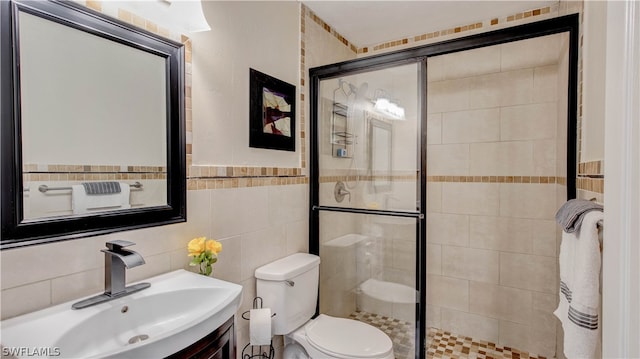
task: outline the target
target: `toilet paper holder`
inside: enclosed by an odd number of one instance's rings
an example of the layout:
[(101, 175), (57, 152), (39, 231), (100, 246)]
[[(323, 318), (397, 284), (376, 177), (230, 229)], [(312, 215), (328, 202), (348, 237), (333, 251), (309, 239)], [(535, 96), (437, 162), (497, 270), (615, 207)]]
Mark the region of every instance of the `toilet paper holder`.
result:
[[(243, 348), (242, 353), (242, 359), (274, 359), (275, 355), (275, 351), (273, 345), (273, 341), (268, 345), (258, 345), (254, 346), (249, 343)], [(263, 309), (263, 301), (261, 297), (255, 297), (253, 300), (253, 309)], [(250, 311), (245, 311), (241, 315), (244, 320), (250, 320)], [(274, 317), (277, 313), (273, 313), (270, 317)]]

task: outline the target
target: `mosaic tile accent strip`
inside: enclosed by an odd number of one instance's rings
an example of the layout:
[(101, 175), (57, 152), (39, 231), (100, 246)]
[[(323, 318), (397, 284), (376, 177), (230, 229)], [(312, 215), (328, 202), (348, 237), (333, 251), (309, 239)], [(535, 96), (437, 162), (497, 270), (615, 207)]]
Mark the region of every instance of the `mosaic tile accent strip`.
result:
[(427, 182), (464, 182), (487, 183), (530, 183), (553, 184), (566, 184), (566, 178), (562, 177), (548, 176), (427, 176)]
[(557, 11), (557, 4), (553, 8), (549, 6), (514, 14), (501, 18), (492, 18), (487, 20), (440, 30), (417, 35), (410, 37), (387, 42), (371, 46), (363, 47), (357, 49), (357, 54), (364, 54), (373, 51), (377, 51), (418, 42), (429, 40), (441, 37), (494, 26), (503, 25), (506, 23), (551, 13)]
[(379, 179), (382, 180), (390, 178), (392, 182), (413, 181), (418, 181), (417, 177), (414, 175), (405, 175), (383, 176), (361, 175), (359, 176), (355, 175), (345, 176), (322, 176), (318, 179), (320, 183), (326, 183), (342, 181), (345, 182), (351, 182), (359, 180), (364, 181), (371, 181)]
[(579, 164), (578, 169), (578, 175), (603, 175), (604, 173), (604, 165), (603, 161), (592, 161), (590, 162), (584, 162)]
[(229, 178), (207, 179), (187, 179), (187, 190), (194, 190), (221, 189), (228, 188), (238, 188), (253, 187), (270, 186), (289, 185), (308, 184), (308, 177), (243, 177), (239, 178)]
[(427, 358), (478, 358), (487, 359), (492, 358), (497, 359), (501, 358), (508, 359), (516, 358), (529, 359), (547, 359), (543, 356), (540, 356), (516, 349), (511, 347), (498, 345), (494, 343), (486, 341), (478, 340), (468, 337), (429, 327), (427, 335)]
[(162, 180), (166, 179), (166, 173), (32, 173), (28, 174), (23, 174), (23, 182), (50, 181), (96, 181), (119, 180)]
[(23, 173), (37, 173), (41, 174), (52, 173), (76, 173), (80, 174), (93, 173), (166, 173), (166, 166), (130, 166), (126, 165), (122, 166), (118, 165), (70, 165), (50, 164), (46, 165), (28, 164), (23, 165)]
[(302, 168), (261, 167), (235, 166), (190, 166), (187, 177), (192, 179), (197, 178), (218, 178), (249, 177), (283, 177), (302, 176)]
[(597, 193), (604, 193), (604, 178), (577, 177), (576, 182), (576, 188), (579, 190), (584, 190)]
[(369, 324), (381, 330), (390, 337), (393, 343), (393, 348), (396, 359), (407, 359), (415, 357), (415, 331), (414, 326), (410, 323), (399, 320), (394, 318), (366, 312), (362, 311), (357, 311), (349, 315), (349, 318)]
[(352, 43), (344, 37), (323, 20), (319, 17), (310, 9), (304, 5), (302, 5), (303, 11), (303, 16), (306, 12), (306, 14), (309, 18), (320, 26), (326, 31), (332, 35), (355, 53), (358, 53), (358, 49), (356, 45)]

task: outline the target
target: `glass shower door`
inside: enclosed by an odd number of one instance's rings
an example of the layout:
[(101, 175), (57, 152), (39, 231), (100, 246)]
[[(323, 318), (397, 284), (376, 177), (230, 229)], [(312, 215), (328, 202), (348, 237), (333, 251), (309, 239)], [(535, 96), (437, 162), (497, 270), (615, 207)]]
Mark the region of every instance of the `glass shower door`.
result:
[(420, 63), (413, 63), (340, 77), (320, 80), (317, 92), (317, 118), (314, 154), (317, 159), (317, 173), (313, 176), (312, 203), (316, 224), (317, 248), (310, 248), (321, 256), (319, 313), (358, 320), (380, 328), (392, 339), (396, 358), (414, 358), (420, 340), (417, 331), (419, 274), (416, 270), (422, 248), (419, 243), (421, 218), (420, 197), (420, 127), (421, 119), (419, 93)]

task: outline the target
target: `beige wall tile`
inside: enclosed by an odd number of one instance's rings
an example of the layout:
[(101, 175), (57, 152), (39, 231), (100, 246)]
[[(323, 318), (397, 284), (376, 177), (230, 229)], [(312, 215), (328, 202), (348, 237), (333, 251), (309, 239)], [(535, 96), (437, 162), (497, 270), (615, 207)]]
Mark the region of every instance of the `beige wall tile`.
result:
[(500, 58), (501, 54), (499, 46), (490, 46), (471, 50), (457, 52), (441, 56), (429, 57), (427, 68), (429, 81), (437, 81), (468, 77), (497, 72), (500, 72)]
[(427, 313), (426, 316), (426, 324), (427, 328), (441, 328), (441, 308), (437, 306), (429, 305), (427, 305), (426, 308)]
[[(533, 142), (533, 158), (534, 174), (540, 176), (555, 176), (557, 172), (557, 165), (556, 142), (565, 142), (562, 140), (542, 140)], [(566, 143), (561, 145), (566, 148)]]
[(531, 175), (533, 164), (533, 146), (531, 142), (513, 141), (515, 142), (470, 143), (470, 164), (469, 175), (489, 175), (512, 176), (518, 176)]
[(223, 238), (244, 233), (255, 231), (269, 227), (268, 202), (268, 191), (269, 187), (251, 187), (249, 188), (221, 189), (214, 190), (212, 194), (212, 214), (211, 218), (216, 218), (212, 223), (212, 235), (216, 238)]
[(51, 292), (52, 304), (58, 304), (76, 299), (81, 297), (99, 293), (105, 291), (104, 282), (104, 268), (100, 268), (56, 278), (51, 281)]
[(500, 73), (500, 86), (499, 90), (500, 96), (500, 106), (510, 106), (531, 103), (533, 95), (533, 69), (524, 69)]
[(546, 184), (533, 184), (500, 184), (500, 216), (523, 218), (540, 219), (553, 219), (557, 210), (555, 200), (555, 190), (554, 186)]
[(499, 193), (499, 187), (497, 183), (443, 183), (443, 187), (442, 202), (443, 212), (450, 213), (480, 215), (497, 215), (499, 211), (499, 204), (500, 200)]
[(485, 316), (463, 312), (443, 308), (441, 315), (441, 329), (455, 333), (459, 333), (465, 336), (472, 337), (474, 341), (483, 340), (497, 343), (499, 339), (499, 320)]
[(522, 219), (490, 216), (470, 216), (470, 246), (476, 248), (481, 248), (509, 252), (528, 253), (532, 253), (532, 233), (534, 229), (533, 221), (526, 219)]
[(393, 266), (394, 268), (406, 271), (408, 273), (415, 273), (416, 253), (416, 244), (415, 240), (411, 241), (393, 240)]
[(499, 280), (499, 253), (494, 251), (479, 249), (448, 246), (442, 246), (442, 273), (446, 276), (481, 282), (498, 284)]
[(427, 109), (428, 113), (435, 113), (453, 111), (464, 110), (469, 108), (469, 87), (470, 83), (469, 79), (457, 79), (445, 81), (432, 82), (427, 85)]
[(504, 141), (521, 140), (555, 139), (558, 114), (556, 102), (543, 103), (522, 105), (500, 108), (500, 139)]
[(134, 268), (128, 269), (126, 274), (127, 284), (139, 281), (164, 273), (171, 271), (171, 253), (167, 252), (150, 256), (144, 256), (145, 264)]
[(461, 311), (469, 311), (469, 281), (458, 279), (435, 275), (427, 275), (427, 305), (429, 305), (453, 309)]
[(559, 228), (554, 220), (532, 220), (532, 232), (533, 254), (546, 256), (557, 257), (556, 241), (557, 233), (559, 232)]
[(309, 242), (309, 230), (308, 219), (293, 222), (289, 222), (285, 224), (286, 245), (286, 250), (287, 254), (291, 254), (301, 252), (308, 252)]
[(427, 120), (427, 144), (442, 144), (442, 113), (433, 113), (428, 115)]
[(242, 281), (241, 272), (242, 261), (241, 244), (241, 236), (235, 236), (222, 239), (218, 239), (222, 245), (222, 251), (218, 256), (218, 260), (213, 267), (213, 276), (217, 278), (235, 283), (239, 283)]
[[(534, 68), (534, 79), (533, 98), (533, 102), (537, 103), (546, 102), (555, 102), (559, 100), (558, 93), (558, 85), (559, 81), (558, 76), (558, 64), (541, 67)], [(566, 99), (566, 96), (562, 97)]]
[(427, 146), (427, 171), (428, 175), (465, 175), (469, 174), (469, 144), (446, 144), (444, 145), (431, 145)]
[(442, 274), (442, 246), (435, 244), (427, 244), (427, 274), (435, 274), (439, 275)]
[(32, 246), (13, 249), (0, 252), (1, 279), (0, 283), (3, 290), (29, 283), (39, 282), (44, 280), (97, 268), (104, 266), (103, 255), (99, 250), (104, 247), (104, 243), (94, 237), (77, 240), (56, 242), (44, 245)]
[(470, 282), (469, 287), (470, 304), (469, 311), (476, 314), (527, 324), (532, 318), (532, 291), (507, 287), (493, 284), (474, 282)]
[(442, 183), (427, 182), (427, 192), (426, 197), (427, 197), (426, 201), (427, 211), (434, 212), (441, 211), (442, 207)]
[(253, 276), (256, 268), (275, 260), (286, 256), (286, 239), (284, 226), (277, 226), (254, 232), (243, 234), (241, 240), (241, 251), (242, 255), (241, 272), (241, 278), (244, 280)]
[(556, 309), (558, 305), (559, 299), (558, 295), (538, 292), (533, 292), (533, 310), (542, 312), (551, 313)]
[(557, 258), (533, 255), (510, 253), (500, 253), (500, 284), (511, 287), (550, 293), (557, 293), (558, 289), (558, 277)]
[(269, 225), (275, 225), (293, 221), (302, 220), (307, 218), (307, 199), (308, 185), (292, 185), (290, 186), (271, 186), (267, 187), (268, 199), (268, 208), (267, 212)]
[(448, 214), (440, 213), (427, 213), (427, 239), (429, 243), (450, 245), (466, 247), (469, 245), (469, 216), (465, 215)]
[(465, 143), (498, 141), (500, 137), (500, 111), (497, 107), (490, 109), (450, 112), (444, 113), (442, 119), (442, 143)]
[(2, 305), (0, 307), (1, 319), (6, 319), (33, 311), (45, 308), (51, 305), (51, 282), (46, 280), (8, 289), (2, 290), (1, 294), (1, 301)]
[(500, 320), (500, 336), (498, 344), (515, 348), (528, 348), (533, 354), (538, 352), (533, 352), (533, 348), (529, 349), (530, 348), (529, 344), (530, 326), (525, 324), (512, 322), (510, 321)]
[(490, 108), (494, 108), (500, 106), (501, 100), (502, 75), (499, 72), (494, 74), (491, 74), (470, 78), (469, 91), (469, 108), (473, 109)]
[(560, 35), (550, 35), (548, 36), (540, 37), (524, 40), (511, 42), (500, 45), (502, 50), (501, 63), (501, 67), (502, 71), (517, 69), (543, 66), (558, 63), (560, 52)]

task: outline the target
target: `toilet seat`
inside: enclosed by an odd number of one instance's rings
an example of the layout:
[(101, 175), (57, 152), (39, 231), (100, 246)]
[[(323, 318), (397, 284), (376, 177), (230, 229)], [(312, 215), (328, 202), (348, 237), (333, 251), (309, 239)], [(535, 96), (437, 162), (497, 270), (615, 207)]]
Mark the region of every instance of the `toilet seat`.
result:
[(382, 358), (389, 357), (393, 350), (392, 342), (388, 336), (380, 330), (370, 325), (355, 320), (331, 317), (322, 314), (305, 326), (305, 332), (308, 343), (316, 349), (333, 357), (340, 358)]

